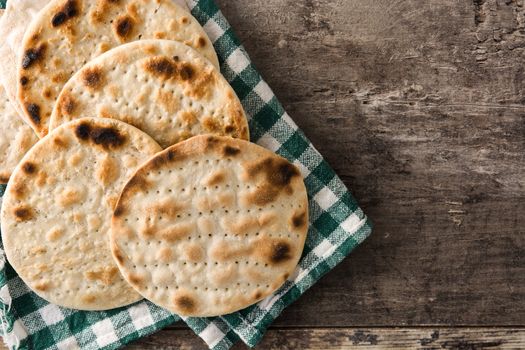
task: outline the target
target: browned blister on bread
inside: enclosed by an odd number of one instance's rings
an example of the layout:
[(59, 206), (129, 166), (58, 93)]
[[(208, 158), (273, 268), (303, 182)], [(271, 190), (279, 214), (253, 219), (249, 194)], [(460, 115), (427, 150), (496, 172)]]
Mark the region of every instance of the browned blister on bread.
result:
[[(47, 6), (35, 16), (24, 35), (17, 64), (17, 98), (25, 119), (41, 137), (47, 135), (52, 110), (64, 85), (75, 72), (92, 59), (120, 45), (135, 41), (159, 38), (178, 41), (194, 48), (210, 61), (212, 65), (218, 67), (218, 59), (211, 42), (198, 22), (183, 8), (170, 0), (51, 0)], [(86, 73), (82, 80), (90, 93), (94, 93), (105, 84), (104, 75), (95, 70)]]
[(248, 306), (270, 295), (293, 274), (303, 250), (308, 228), (308, 204), (305, 186), (299, 170), (288, 161), (257, 145), (238, 139), (208, 135), (200, 135), (175, 145), (158, 154), (140, 167), (124, 188), (112, 219), (111, 245), (115, 260), (125, 278), (147, 299), (180, 315), (193, 316), (212, 316), (230, 313)]
[(139, 164), (160, 150), (160, 146), (138, 129), (119, 121), (107, 119), (85, 118), (65, 124), (37, 143), (25, 156), (15, 170), (5, 192), (1, 214), (2, 239), (8, 260), (27, 285), (43, 298), (53, 303), (71, 308), (87, 310), (102, 310), (123, 306), (140, 299), (140, 295), (134, 292), (121, 275), (111, 255), (108, 239), (111, 219), (120, 191)]

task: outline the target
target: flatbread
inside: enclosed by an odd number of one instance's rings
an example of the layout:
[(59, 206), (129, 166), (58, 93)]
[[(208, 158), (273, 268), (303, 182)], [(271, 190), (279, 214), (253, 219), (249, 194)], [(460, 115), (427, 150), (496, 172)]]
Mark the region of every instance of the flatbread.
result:
[(108, 243), (111, 215), (121, 189), (137, 167), (161, 148), (150, 137), (134, 127), (119, 121), (107, 119), (84, 118), (74, 121), (59, 128), (36, 144), (25, 156), (15, 170), (4, 194), (1, 216), (1, 227), (3, 243), (8, 260), (21, 278), (35, 293), (52, 303), (66, 307), (84, 310), (100, 310), (116, 308), (136, 301), (141, 298), (122, 278), (111, 256)]
[(0, 55), (1, 59), (0, 70), (0, 82), (4, 87), (11, 103), (12, 103), (19, 116), (23, 118), (23, 109), (16, 98), (17, 86), (17, 78), (16, 67), (18, 60), (18, 55), (24, 34), (30, 22), (35, 16), (48, 2), (48, 0), (15, 0), (7, 2), (5, 13), (0, 21)]
[[(30, 149), (37, 140), (36, 136), (30, 127), (26, 125), (18, 116), (13, 104), (11, 104), (3, 87), (0, 84), (0, 123), (2, 130), (0, 134), (0, 184), (8, 183), (11, 173), (25, 153)], [(1, 23), (5, 18), (5, 11), (0, 9)]]
[(59, 96), (51, 117), (50, 129), (68, 121), (84, 116), (102, 117), (118, 119), (131, 124), (149, 134), (164, 148), (196, 135), (210, 133), (248, 139), (249, 137), (247, 120), (242, 106), (234, 91), (216, 68), (206, 59), (190, 47), (175, 41), (161, 40), (142, 40), (117, 47), (95, 59), (86, 65), (70, 79)]
[(216, 66), (218, 66), (217, 56), (209, 39), (197, 20), (181, 7), (170, 0), (51, 0), (49, 4), (43, 9), (31, 23), (23, 38), (20, 60), (17, 65), (18, 85), (17, 96), (24, 110), (24, 114), (41, 137), (47, 134), (50, 116), (57, 97), (64, 85), (74, 73), (90, 60), (119, 45), (141, 39), (165, 39), (181, 41), (193, 47), (200, 52)]
[(9, 101), (4, 89), (0, 85), (0, 126), (1, 130), (0, 135), (0, 184), (7, 183), (13, 170), (25, 154), (38, 140), (37, 136), (34, 132), (23, 120), (19, 118), (13, 106)]
[(232, 138), (202, 135), (177, 144), (158, 154), (139, 169), (125, 187), (116, 207), (112, 221), (111, 246), (113, 256), (126, 280), (147, 299), (180, 315), (189, 316), (211, 316), (227, 314), (246, 307), (270, 295), (290, 277), (297, 265), (304, 246), (308, 225), (308, 205), (305, 185), (298, 169), (286, 160), (255, 144)]

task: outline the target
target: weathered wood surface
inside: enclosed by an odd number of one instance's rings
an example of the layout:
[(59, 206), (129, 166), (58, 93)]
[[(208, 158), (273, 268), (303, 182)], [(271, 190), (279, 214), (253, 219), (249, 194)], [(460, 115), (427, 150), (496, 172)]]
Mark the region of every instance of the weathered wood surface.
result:
[[(525, 328), (419, 328), (355, 328), (273, 329), (269, 330), (264, 339), (255, 349), (267, 350), (278, 349), (286, 350), (307, 349), (325, 350), (329, 348), (338, 349), (372, 349), (377, 350), (381, 349), (390, 350), (403, 349), (436, 350), (440, 349), (453, 350), (459, 349), (466, 350), (491, 350), (522, 349), (525, 339)], [(194, 350), (207, 349), (206, 344), (195, 336), (190, 329), (170, 328), (127, 346), (127, 350), (140, 350), (144, 349), (153, 350)], [(232, 350), (250, 349), (242, 344), (236, 344)], [(7, 350), (6, 346), (0, 343), (0, 350)]]
[[(441, 349), (463, 349), (467, 350), (490, 349), (522, 349), (525, 337), (525, 328), (510, 328), (506, 329), (494, 328), (369, 328), (318, 328), (316, 329), (271, 329), (264, 339), (256, 348), (261, 350), (282, 349), (315, 349), (324, 350), (328, 348), (339, 349), (383, 349), (387, 350), (404, 349), (436, 350)], [(206, 349), (205, 343), (201, 340), (195, 341), (195, 335), (188, 329), (171, 329), (156, 334), (128, 347), (129, 350), (155, 349), (178, 350), (189, 350)], [(237, 344), (233, 350), (249, 349), (245, 345)]]
[[(361, 247), (281, 316), (275, 325), (302, 328), (269, 332), (266, 345), (280, 344), (289, 334), (288, 345), (332, 332), (317, 327), (432, 326), (516, 326), (525, 324), (525, 84), (525, 6), (523, 0), (304, 0), (219, 0), (219, 4), (242, 40), (255, 63), (288, 111), (346, 183), (375, 224), (373, 236)], [(333, 330), (342, 337), (320, 337), (309, 343), (311, 347), (336, 347), (348, 340), (347, 331)], [(136, 345), (176, 343), (178, 331), (167, 330)], [(513, 341), (522, 342), (515, 348), (525, 348), (524, 332), (519, 331)], [(475, 333), (474, 341), (483, 342), (486, 333)], [(390, 339), (395, 341), (397, 330), (389, 329)], [(467, 329), (451, 330), (467, 336)], [(401, 329), (400, 334), (411, 334), (412, 329)], [(503, 338), (507, 330), (498, 330)], [(197, 348), (203, 344), (195, 339)]]

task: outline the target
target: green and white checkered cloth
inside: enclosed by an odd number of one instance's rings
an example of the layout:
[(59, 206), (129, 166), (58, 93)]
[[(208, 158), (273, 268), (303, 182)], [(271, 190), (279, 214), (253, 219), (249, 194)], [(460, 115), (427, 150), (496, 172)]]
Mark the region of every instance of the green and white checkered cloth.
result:
[[(261, 78), (227, 21), (212, 0), (187, 0), (193, 14), (203, 26), (213, 43), (220, 59), (222, 72), (238, 94), (249, 117), (252, 141), (275, 152), (288, 159), (298, 166), (304, 177), (309, 197), (310, 225), (304, 252), (297, 270), (275, 294), (249, 308), (226, 316), (211, 318), (188, 318), (183, 320), (214, 350), (227, 349), (240, 340), (251, 346), (256, 345), (262, 338), (267, 328), (283, 310), (341, 261), (371, 233), (371, 227), (366, 217), (342, 182), (284, 110), (269, 87)], [(179, 317), (146, 301), (139, 302), (130, 306), (105, 312), (88, 312), (66, 309), (48, 303), (29, 290), (5, 260), (5, 255), (0, 250), (0, 304), (1, 332), (7, 345), (13, 349), (69, 349), (73, 348), (94, 349), (114, 349), (158, 330), (177, 321)], [(0, 199), (6, 187), (0, 186)], [(5, 0), (0, 0), (1, 7), (5, 8)]]

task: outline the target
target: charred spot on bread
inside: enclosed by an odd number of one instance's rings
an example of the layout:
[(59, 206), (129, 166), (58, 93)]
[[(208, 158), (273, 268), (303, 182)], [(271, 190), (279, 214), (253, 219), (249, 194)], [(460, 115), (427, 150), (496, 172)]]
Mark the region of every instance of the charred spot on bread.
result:
[(94, 143), (102, 146), (106, 148), (110, 148), (122, 146), (125, 140), (125, 138), (121, 135), (119, 131), (114, 128), (108, 127), (104, 127), (102, 128), (95, 128), (91, 133), (91, 137)]
[(35, 174), (37, 170), (37, 166), (34, 163), (30, 162), (26, 162), (22, 165), (22, 169), (25, 174), (29, 175), (33, 175)]
[(83, 70), (81, 74), (81, 78), (83, 85), (93, 90), (98, 90), (103, 86), (105, 82), (105, 78), (102, 69), (99, 67), (91, 67)]
[(45, 43), (44, 43), (34, 48), (30, 48), (25, 51), (22, 58), (22, 67), (23, 69), (27, 69), (34, 65), (36, 63), (40, 62), (43, 58), (47, 47)]
[(75, 134), (78, 139), (85, 141), (89, 141), (104, 148), (105, 150), (118, 148), (124, 145), (126, 141), (126, 137), (121, 134), (119, 130), (113, 127), (103, 127), (91, 124), (86, 122), (81, 122), (75, 129)]
[(130, 38), (132, 34), (134, 26), (134, 21), (131, 17), (126, 15), (117, 19), (115, 23), (115, 31), (118, 37), (125, 40), (126, 39)]
[(49, 88), (45, 88), (42, 94), (46, 99), (51, 99), (52, 97), (52, 90)]
[(223, 149), (223, 155), (227, 157), (234, 156), (235, 156), (241, 152), (242, 151), (238, 148), (226, 145)]
[(151, 74), (164, 80), (175, 79), (183, 81), (187, 81), (191, 80), (195, 78), (197, 74), (194, 68), (191, 64), (185, 62), (181, 62), (178, 56), (176, 56), (171, 59), (165, 56), (156, 56), (151, 58), (147, 60), (144, 66), (145, 70)]
[(294, 177), (300, 176), (300, 172), (293, 164), (282, 158), (268, 157), (258, 161), (244, 165), (249, 178), (254, 179), (259, 176), (263, 178), (255, 190), (251, 191), (247, 196), (247, 202), (257, 205), (266, 205), (275, 201), (281, 193), (293, 194), (293, 190), (291, 183)]
[(26, 110), (34, 124), (39, 125), (41, 121), (40, 105), (33, 103), (29, 103), (25, 105)]
[(300, 176), (300, 173), (296, 167), (285, 159), (269, 157), (248, 166), (247, 171), (250, 177), (254, 177), (260, 174), (264, 176), (268, 183), (277, 188), (282, 189), (290, 185), (291, 182), (294, 177)]
[(166, 159), (168, 162), (172, 162), (176, 158), (177, 154), (176, 150), (172, 149), (169, 149), (166, 153)]
[(196, 308), (196, 302), (191, 297), (184, 295), (180, 296), (178, 296), (174, 298), (174, 303), (178, 309), (179, 309), (184, 313), (186, 314), (194, 312)]
[(170, 79), (175, 75), (177, 68), (175, 63), (171, 60), (166, 57), (153, 57), (147, 61), (145, 65), (145, 69), (152, 74), (159, 77), (166, 79)]
[(190, 64), (183, 64), (180, 69), (180, 72), (179, 72), (181, 79), (185, 81), (193, 79), (194, 75), (195, 77), (195, 72), (193, 68)]
[(91, 128), (89, 124), (87, 123), (82, 123), (76, 127), (75, 132), (76, 136), (80, 139), (86, 141), (89, 139), (90, 131), (91, 133)]
[(31, 208), (26, 206), (22, 206), (22, 207), (15, 208), (13, 212), (15, 217), (16, 221), (21, 222), (27, 221), (31, 220), (34, 216), (34, 212)]
[(206, 40), (201, 36), (200, 36), (197, 41), (197, 47), (205, 47), (206, 45)]
[(60, 26), (72, 18), (78, 16), (79, 12), (78, 5), (76, 0), (68, 0), (62, 7), (53, 17), (51, 23), (54, 28)]
[(291, 254), (291, 250), (290, 245), (284, 242), (280, 242), (276, 244), (275, 244), (272, 249), (272, 253), (270, 257), (271, 262), (278, 264), (288, 260), (292, 258)]
[(25, 76), (22, 76), (20, 79), (20, 84), (23, 88), (24, 87), (29, 83), (29, 79)]
[(124, 205), (123, 204), (119, 202), (116, 207), (113, 214), (115, 218), (122, 217), (120, 216), (124, 215), (126, 209)]
[(220, 139), (217, 137), (212, 135), (208, 135), (206, 136), (205, 137), (205, 149), (208, 150), (218, 150), (220, 149), (216, 146), (220, 144)]
[(303, 227), (306, 223), (306, 211), (302, 211), (304, 212), (294, 214), (291, 219), (292, 225), (295, 228), (299, 228)]

